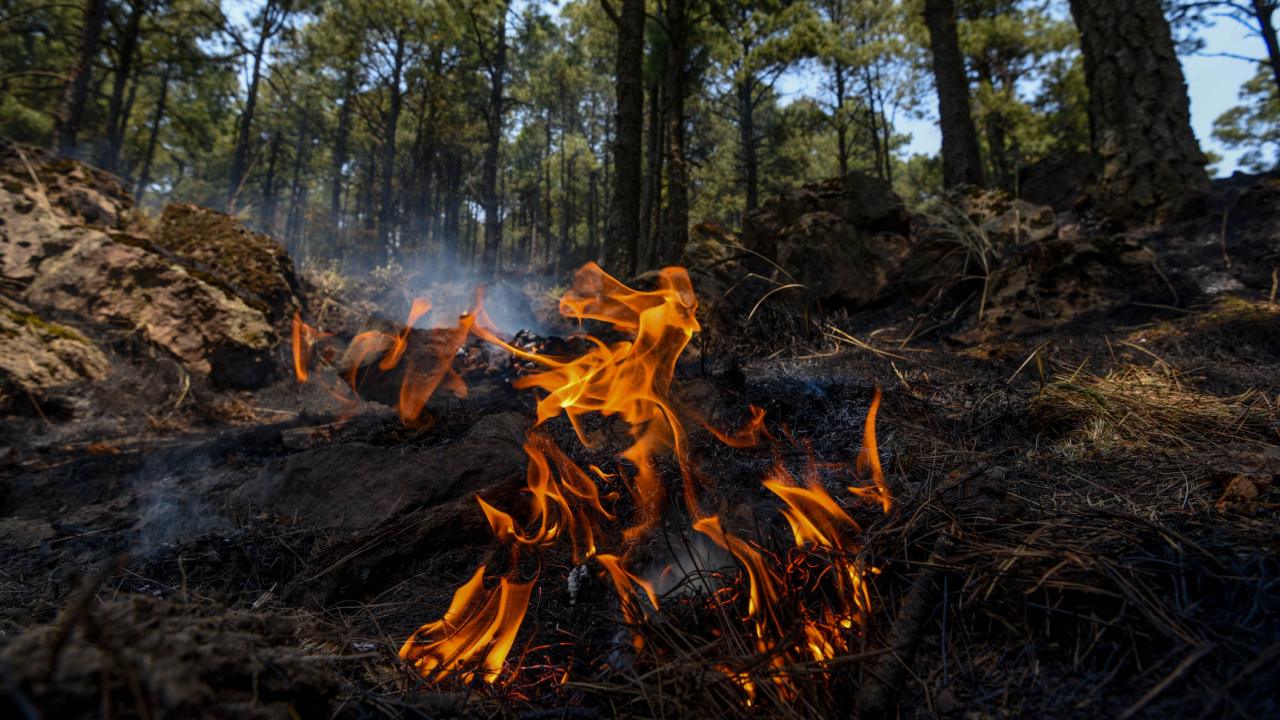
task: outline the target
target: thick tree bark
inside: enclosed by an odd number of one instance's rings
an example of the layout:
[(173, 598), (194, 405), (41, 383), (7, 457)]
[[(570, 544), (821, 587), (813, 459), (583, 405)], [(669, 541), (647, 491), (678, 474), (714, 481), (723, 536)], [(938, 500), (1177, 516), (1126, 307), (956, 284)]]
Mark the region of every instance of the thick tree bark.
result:
[(1144, 223), (1180, 209), (1209, 188), (1204, 157), (1191, 128), (1187, 88), (1160, 0), (1071, 0), (1071, 10), (1081, 37), (1089, 99), (1092, 148), (1103, 168), (1091, 196), (1099, 208), (1113, 218), (1128, 223)]
[(925, 0), (924, 17), (929, 30), (935, 80), (939, 101), (944, 181), (948, 187), (965, 184), (983, 186), (983, 175), (977, 135), (970, 108), (969, 87), (959, 43), (953, 0)]
[(630, 275), (636, 271), (639, 254), (643, 167), (644, 90), (642, 77), (644, 49), (645, 0), (622, 0), (616, 24), (618, 33), (615, 64), (616, 88), (615, 135), (613, 145), (614, 176), (605, 237), (607, 261), (615, 272)]
[(125, 102), (126, 88), (132, 75), (133, 65), (137, 51), (142, 21), (148, 9), (147, 0), (135, 0), (131, 6), (120, 47), (118, 64), (114, 71), (111, 96), (109, 101), (107, 127), (107, 143), (100, 160), (102, 167), (110, 172), (118, 172), (118, 165), (129, 113)]
[(491, 272), (496, 269), (501, 238), (500, 199), (498, 189), (498, 165), (504, 118), (504, 99), (507, 56), (506, 21), (507, 3), (501, 1), (498, 5), (494, 33), (495, 45), (489, 68), (490, 85), (486, 127), (488, 135), (483, 162), (481, 197), (484, 214), (484, 244), (481, 265), (485, 271)]
[(98, 53), (102, 28), (106, 15), (106, 0), (87, 0), (77, 60), (63, 89), (56, 120), (56, 133), (59, 152), (64, 155), (75, 155), (79, 131), (82, 123), (91, 80), (93, 62)]
[(665, 22), (669, 37), (664, 80), (664, 97), (666, 101), (665, 131), (667, 178), (667, 205), (661, 242), (656, 258), (658, 263), (666, 263), (680, 256), (688, 237), (689, 183), (687, 160), (685, 156), (685, 102), (688, 73), (687, 61), (688, 23), (686, 0), (668, 0)]

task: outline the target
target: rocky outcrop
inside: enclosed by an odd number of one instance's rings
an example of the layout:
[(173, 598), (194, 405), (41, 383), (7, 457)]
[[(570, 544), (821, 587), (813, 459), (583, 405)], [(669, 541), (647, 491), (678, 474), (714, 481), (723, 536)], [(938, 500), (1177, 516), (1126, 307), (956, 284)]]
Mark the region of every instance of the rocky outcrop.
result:
[(883, 295), (889, 276), (905, 256), (910, 232), (909, 216), (902, 201), (886, 182), (854, 171), (845, 177), (802, 187), (772, 199), (747, 217), (743, 233), (744, 244), (753, 251), (774, 262), (805, 288), (810, 297), (842, 304), (857, 305), (873, 302)]
[(1160, 269), (1156, 254), (1149, 248), (1124, 236), (1111, 238), (1055, 239), (1021, 249), (992, 271), (987, 286), (983, 311), (969, 331), (952, 336), (962, 342), (981, 342), (1001, 336), (1030, 334), (1047, 331), (1090, 313), (1113, 309), (1128, 302), (1175, 304), (1177, 294)]
[(5, 144), (0, 148), (0, 293), (40, 314), (55, 313), (62, 321), (78, 324), (83, 335), (99, 328), (143, 338), (151, 346), (169, 352), (190, 371), (211, 378), (215, 384), (233, 389), (264, 386), (275, 374), (270, 350), (279, 340), (269, 320), (267, 305), (255, 308), (237, 295), (231, 282), (201, 269), (150, 241), (145, 225), (136, 218), (131, 199), (110, 176), (73, 161), (52, 158), (38, 150)]
[(264, 311), (276, 323), (288, 318), (301, 307), (299, 283), (291, 260), (283, 247), (268, 236), (250, 231), (240, 220), (226, 214), (185, 203), (177, 203), (165, 207), (153, 237), (156, 244), (224, 280), (231, 290), (249, 305)]
[(37, 278), (28, 286), (25, 298), (35, 306), (52, 309), (95, 323), (125, 328), (141, 333), (147, 340), (173, 354), (190, 370), (213, 377), (219, 383), (231, 387), (263, 386), (270, 378), (268, 351), (277, 339), (265, 316), (233, 295), (193, 275), (188, 270), (147, 249), (97, 231), (80, 229), (71, 231), (70, 248), (41, 261)]
[(97, 346), (78, 332), (63, 325), (45, 320), (20, 303), (0, 296), (0, 409), (45, 412), (68, 409), (74, 405), (75, 393), (69, 392), (80, 381), (97, 381), (106, 377), (109, 369), (107, 358)]
[(1043, 243), (1059, 236), (1056, 215), (1051, 207), (1034, 205), (998, 190), (964, 187), (922, 208), (915, 219), (914, 234), (917, 240), (897, 274), (896, 282), (906, 297), (916, 304), (924, 305), (947, 299), (959, 301), (963, 296), (981, 292), (981, 287), (986, 278), (1021, 246)]

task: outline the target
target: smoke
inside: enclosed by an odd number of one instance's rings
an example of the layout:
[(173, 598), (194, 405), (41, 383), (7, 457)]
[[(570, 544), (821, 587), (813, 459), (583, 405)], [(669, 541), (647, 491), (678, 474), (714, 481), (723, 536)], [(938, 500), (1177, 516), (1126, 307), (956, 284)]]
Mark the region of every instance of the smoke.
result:
[(131, 553), (138, 557), (149, 557), (169, 547), (196, 539), (211, 532), (229, 527), (229, 522), (214, 512), (206, 498), (215, 485), (206, 447), (157, 453), (130, 480), (133, 498), (139, 509), (138, 520), (133, 529), (138, 534)]

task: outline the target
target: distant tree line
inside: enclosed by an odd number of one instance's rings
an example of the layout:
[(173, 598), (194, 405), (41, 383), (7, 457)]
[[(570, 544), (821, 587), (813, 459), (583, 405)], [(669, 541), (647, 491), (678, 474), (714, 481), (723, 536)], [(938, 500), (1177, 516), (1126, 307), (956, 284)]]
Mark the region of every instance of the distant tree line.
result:
[[(356, 269), (399, 263), (498, 270), (555, 270), (598, 258), (625, 274), (677, 259), (692, 221), (715, 220), (734, 227), (769, 195), (798, 184), (857, 170), (891, 181), (907, 198), (920, 199), (962, 182), (1017, 191), (1021, 172), (1046, 158), (1091, 152), (1103, 160), (1097, 195), (1109, 213), (1139, 222), (1206, 185), (1205, 160), (1189, 127), (1185, 84), (1174, 50), (1196, 51), (1196, 35), (1215, 14), (1249, 25), (1258, 35), (1259, 78), (1244, 89), (1248, 102), (1219, 120), (1220, 138), (1253, 149), (1247, 160), (1261, 169), (1280, 136), (1280, 54), (1273, 25), (1274, 0), (805, 0), (569, 0), (557, 5), (501, 0), (255, 0), (247, 5), (201, 0), (0, 0), (0, 135), (84, 159), (120, 175), (144, 202), (185, 200), (238, 213), (283, 241), (301, 262), (335, 260)], [(944, 137), (941, 157), (904, 156), (903, 120), (936, 114)]]

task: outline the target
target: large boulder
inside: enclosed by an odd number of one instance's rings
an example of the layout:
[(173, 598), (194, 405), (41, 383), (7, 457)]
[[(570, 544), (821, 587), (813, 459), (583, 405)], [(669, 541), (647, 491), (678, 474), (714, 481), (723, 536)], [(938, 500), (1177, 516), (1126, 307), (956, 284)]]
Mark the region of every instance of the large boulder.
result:
[(108, 360), (99, 348), (74, 329), (42, 318), (29, 308), (14, 300), (0, 296), (0, 410), (8, 411), (23, 410), (45, 413), (56, 410), (71, 410), (78, 395), (72, 391), (79, 382), (101, 380), (107, 376), (109, 368)]
[(1177, 303), (1177, 294), (1158, 265), (1158, 258), (1151, 249), (1125, 236), (1100, 238), (1055, 239), (1020, 249), (992, 272), (986, 285), (984, 307), (970, 329), (952, 337), (961, 342), (984, 342), (993, 338), (1041, 333), (1086, 316), (1111, 311), (1129, 302), (1164, 304)]
[(278, 339), (264, 308), (254, 308), (238, 296), (230, 283), (214, 273), (204, 272), (151, 242), (126, 193), (112, 177), (74, 161), (52, 158), (40, 150), (5, 144), (0, 148), (0, 288), (12, 300), (31, 307), (38, 315), (56, 314), (60, 321), (79, 326), (85, 335), (93, 328), (112, 328), (141, 337), (153, 346), (168, 351), (194, 373), (209, 376), (216, 384), (231, 388), (251, 388), (267, 384), (275, 373), (271, 351)]
[(217, 275), (246, 303), (267, 313), (271, 320), (277, 323), (289, 317), (301, 307), (299, 283), (291, 260), (283, 247), (268, 236), (250, 231), (239, 219), (223, 213), (184, 203), (176, 203), (165, 208), (153, 237), (155, 243), (202, 269)]
[(888, 277), (905, 256), (910, 228), (909, 216), (903, 202), (887, 182), (858, 172), (854, 172), (844, 177), (802, 187), (767, 201), (761, 208), (747, 216), (742, 240), (749, 249), (774, 262), (784, 270), (814, 298), (855, 305), (873, 302), (883, 294)]
[(1001, 190), (962, 187), (927, 205), (916, 215), (914, 233), (916, 240), (898, 273), (897, 283), (906, 297), (917, 304), (931, 304), (943, 300), (957, 300), (978, 292), (987, 276), (1022, 246), (1043, 243), (1058, 237), (1058, 223), (1054, 209), (1013, 198)]
[(219, 385), (235, 388), (261, 387), (273, 379), (271, 350), (277, 338), (264, 314), (229, 292), (201, 278), (142, 245), (128, 244), (128, 235), (114, 238), (95, 230), (79, 228), (64, 231), (69, 248), (43, 260), (24, 297), (34, 306), (53, 309), (92, 323), (119, 327), (141, 333), (147, 340), (177, 357), (190, 370), (210, 377)]

